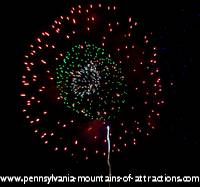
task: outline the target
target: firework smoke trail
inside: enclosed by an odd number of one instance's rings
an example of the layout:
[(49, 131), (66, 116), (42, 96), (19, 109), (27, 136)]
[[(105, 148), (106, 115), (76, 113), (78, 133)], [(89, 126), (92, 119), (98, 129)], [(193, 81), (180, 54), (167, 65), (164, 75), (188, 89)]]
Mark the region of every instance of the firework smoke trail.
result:
[[(110, 157), (110, 128), (111, 127), (107, 126), (107, 140), (108, 148), (107, 161), (108, 166), (109, 170), (109, 177), (111, 177), (111, 170)], [(109, 187), (110, 187), (110, 183), (109, 182)]]

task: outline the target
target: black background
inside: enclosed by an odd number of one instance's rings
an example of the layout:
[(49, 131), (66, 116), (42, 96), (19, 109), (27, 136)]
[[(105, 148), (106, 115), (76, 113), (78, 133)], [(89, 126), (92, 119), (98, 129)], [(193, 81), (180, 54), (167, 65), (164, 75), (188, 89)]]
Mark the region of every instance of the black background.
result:
[[(199, 114), (198, 95), (197, 90), (199, 87), (198, 79), (199, 47), (198, 43), (200, 30), (200, 3), (197, 1), (180, 2), (176, 4), (168, 1), (154, 2), (136, 1), (126, 0), (120, 3), (131, 11), (133, 15), (143, 20), (149, 29), (156, 33), (160, 59), (161, 73), (164, 85), (166, 104), (162, 111), (160, 129), (150, 141), (124, 153), (123, 158), (112, 158), (112, 167), (113, 173), (127, 174), (131, 171), (136, 173), (147, 174), (173, 174), (182, 175), (200, 174), (200, 169), (199, 160), (200, 156), (199, 151), (200, 144), (199, 137)], [(30, 40), (55, 18), (63, 14), (73, 3), (69, 1), (43, 0), (25, 1), (10, 2), (7, 11), (5, 11), (4, 18), (8, 19), (6, 26), (4, 27), (9, 35), (6, 39), (8, 47), (8, 55), (3, 63), (7, 66), (2, 66), (2, 78), (3, 82), (2, 87), (2, 102), (6, 104), (2, 106), (1, 140), (1, 161), (0, 172), (4, 175), (10, 174), (15, 175), (44, 174), (46, 175), (59, 172), (64, 175), (69, 171), (74, 175), (87, 173), (96, 174), (107, 173), (106, 161), (94, 160), (80, 164), (69, 162), (61, 156), (55, 155), (49, 152), (35, 138), (33, 134), (28, 127), (24, 124), (19, 112), (18, 99), (19, 90), (18, 89), (23, 53), (27, 43)], [(73, 2), (82, 2), (77, 0)], [(8, 83), (10, 79), (12, 83)]]

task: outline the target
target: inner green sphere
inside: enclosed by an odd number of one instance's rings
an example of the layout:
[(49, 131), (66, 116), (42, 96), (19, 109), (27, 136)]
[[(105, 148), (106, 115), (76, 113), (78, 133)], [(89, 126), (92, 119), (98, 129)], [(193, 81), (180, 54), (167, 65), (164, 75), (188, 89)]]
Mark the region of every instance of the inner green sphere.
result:
[(83, 115), (90, 119), (105, 120), (110, 120), (116, 118), (117, 114), (119, 111), (123, 103), (125, 102), (127, 94), (127, 86), (124, 79), (125, 79), (120, 64), (117, 64), (111, 57), (111, 55), (105, 52), (105, 49), (101, 48), (87, 42), (82, 43), (84, 44), (78, 44), (73, 46), (70, 50), (66, 52), (64, 59), (58, 65), (56, 69), (56, 86), (59, 92), (60, 96), (63, 100), (65, 107), (75, 112)]

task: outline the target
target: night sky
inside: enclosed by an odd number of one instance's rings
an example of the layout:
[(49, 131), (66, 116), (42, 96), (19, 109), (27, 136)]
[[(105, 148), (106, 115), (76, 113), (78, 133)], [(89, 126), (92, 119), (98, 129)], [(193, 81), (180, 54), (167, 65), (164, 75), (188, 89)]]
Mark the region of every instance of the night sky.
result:
[[(200, 16), (200, 2), (196, 1), (180, 2), (176, 4), (168, 1), (156, 3), (141, 1), (124, 0), (122, 4), (132, 11), (132, 15), (142, 20), (147, 28), (156, 34), (156, 39), (159, 49), (159, 61), (164, 90), (165, 105), (162, 109), (160, 127), (148, 142), (143, 142), (134, 148), (122, 153), (123, 157), (112, 158), (112, 172), (116, 174), (120, 173), (126, 174), (132, 171), (145, 174), (161, 174), (161, 173), (190, 175), (191, 174), (198, 175), (200, 166), (199, 161), (200, 156), (199, 151), (200, 144), (199, 127), (199, 109), (197, 88), (199, 88), (198, 78), (199, 50)], [(56, 17), (62, 15), (65, 11), (66, 7), (71, 7), (69, 1), (59, 1), (35, 0), (33, 1), (23, 1), (11, 3), (10, 14), (8, 15), (10, 31), (13, 33), (10, 36), (12, 40), (8, 45), (12, 48), (6, 62), (8, 67), (7, 72), (11, 77), (14, 87), (9, 90), (5, 90), (4, 94), (8, 97), (5, 106), (6, 115), (2, 116), (7, 120), (1, 123), (1, 128), (5, 130), (2, 137), (1, 162), (0, 172), (4, 174), (25, 175), (32, 174), (39, 175), (59, 172), (64, 175), (68, 169), (74, 175), (81, 173), (102, 173), (106, 174), (107, 170), (106, 160), (92, 160), (78, 164), (70, 162), (61, 155), (57, 155), (47, 150), (33, 134), (26, 124), (24, 124), (22, 116), (19, 110), (19, 84), (21, 73), (23, 53), (28, 41), (31, 41), (36, 34)], [(6, 83), (7, 86), (7, 80), (3, 79)]]

